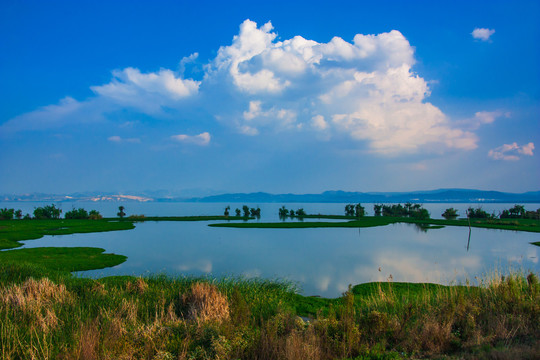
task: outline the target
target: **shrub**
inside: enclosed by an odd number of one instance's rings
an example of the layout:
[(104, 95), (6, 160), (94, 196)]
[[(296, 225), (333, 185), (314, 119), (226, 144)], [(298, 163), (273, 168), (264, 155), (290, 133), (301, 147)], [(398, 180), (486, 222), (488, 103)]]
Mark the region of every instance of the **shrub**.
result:
[(34, 218), (39, 219), (59, 219), (62, 212), (62, 210), (58, 208), (53, 204), (42, 207), (39, 207), (35, 208), (34, 213)]
[(449, 220), (450, 219), (454, 219), (458, 217), (458, 214), (456, 209), (453, 208), (449, 208), (445, 210), (445, 211), (442, 215), (445, 219)]
[(13, 219), (15, 211), (14, 209), (10, 209), (4, 208), (5, 209), (0, 209), (0, 220), (9, 220)]
[(67, 211), (65, 214), (65, 219), (87, 219), (89, 218), (89, 214), (88, 213), (85, 209), (81, 208), (77, 209), (72, 209), (71, 211)]
[(95, 220), (102, 219), (102, 215), (96, 210), (91, 210), (89, 213), (89, 219)]

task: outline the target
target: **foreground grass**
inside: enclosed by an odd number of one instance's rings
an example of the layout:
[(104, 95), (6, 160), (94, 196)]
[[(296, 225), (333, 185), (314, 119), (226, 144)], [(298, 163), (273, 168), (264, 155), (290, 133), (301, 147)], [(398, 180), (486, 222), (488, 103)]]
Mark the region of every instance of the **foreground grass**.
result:
[[(0, 263), (0, 327), (1, 355), (3, 359), (39, 358), (86, 359), (124, 358), (129, 359), (393, 359), (429, 357), (443, 358), (513, 358), (518, 351), (520, 358), (538, 358), (540, 351), (538, 336), (540, 329), (540, 286), (536, 275), (495, 276), (485, 280), (477, 287), (468, 286), (450, 287), (430, 284), (372, 283), (353, 287), (338, 299), (307, 298), (296, 294), (295, 289), (286, 283), (239, 279), (222, 279), (155, 276), (146, 278), (112, 277), (94, 280), (71, 277), (68, 273), (41, 266), (20, 263)], [(298, 315), (311, 317), (308, 322), (303, 321)], [(313, 308), (307, 311), (307, 303)]]
[[(320, 221), (298, 222), (246, 223), (227, 223), (211, 224), (208, 226), (219, 227), (252, 228), (323, 228), (366, 227), (383, 226), (396, 223), (408, 223), (417, 224), (427, 229), (435, 229), (447, 226), (469, 226), (469, 221), (465, 219), (448, 220), (442, 219), (418, 219), (399, 217), (366, 216), (359, 219), (353, 217), (334, 215), (310, 215), (303, 217), (311, 219), (315, 218), (322, 219), (341, 219), (350, 221), (338, 222), (328, 222)], [(529, 219), (471, 219), (470, 226), (472, 227), (533, 232), (540, 232), (540, 221)]]

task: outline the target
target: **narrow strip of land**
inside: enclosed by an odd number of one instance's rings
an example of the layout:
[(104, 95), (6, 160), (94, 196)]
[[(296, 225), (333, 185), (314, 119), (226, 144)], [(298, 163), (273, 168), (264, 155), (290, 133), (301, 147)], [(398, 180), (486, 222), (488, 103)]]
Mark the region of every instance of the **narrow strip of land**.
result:
[[(274, 228), (278, 229), (303, 228), (351, 228), (382, 226), (397, 223), (406, 223), (417, 224), (424, 227), (433, 229), (445, 226), (469, 226), (469, 221), (465, 219), (448, 220), (442, 219), (418, 219), (402, 217), (368, 216), (358, 218), (346, 216), (326, 215), (307, 215), (302, 218), (319, 219), (342, 219), (350, 221), (338, 222), (310, 221), (308, 222), (297, 221), (293, 222), (261, 222), (227, 223), (211, 224), (208, 226), (217, 227), (254, 228)], [(471, 219), (470, 224), (471, 227), (530, 232), (540, 232), (540, 221), (531, 219)]]

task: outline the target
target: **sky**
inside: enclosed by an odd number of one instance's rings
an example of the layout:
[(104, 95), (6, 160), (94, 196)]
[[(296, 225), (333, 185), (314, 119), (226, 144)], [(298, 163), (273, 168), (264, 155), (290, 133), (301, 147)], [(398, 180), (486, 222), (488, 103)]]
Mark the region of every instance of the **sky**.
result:
[(329, 190), (360, 191), (408, 191), (458, 187), (521, 193), (540, 190), (540, 163), (538, 157), (540, 138), (540, 1), (278, 1), (261, 3), (252, 1), (29, 1), (1, 0), (0, 11), (0, 194), (157, 191), (194, 196), (230, 192), (317, 193)]

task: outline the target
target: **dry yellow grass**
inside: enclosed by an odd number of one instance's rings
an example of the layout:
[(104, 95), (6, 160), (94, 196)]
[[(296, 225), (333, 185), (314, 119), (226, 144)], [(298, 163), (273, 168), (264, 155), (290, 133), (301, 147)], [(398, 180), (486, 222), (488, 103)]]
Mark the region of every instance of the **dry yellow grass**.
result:
[(229, 310), (229, 304), (226, 296), (220, 293), (216, 286), (208, 283), (196, 282), (198, 283), (193, 284), (189, 293), (181, 295), (182, 300), (187, 307), (187, 318), (198, 323), (204, 323), (210, 321), (214, 321), (220, 323), (229, 319), (230, 315)]

